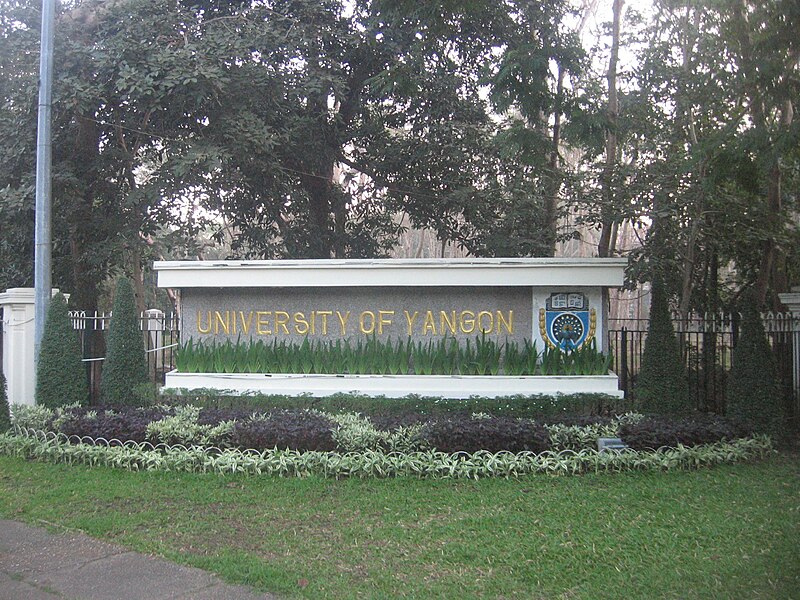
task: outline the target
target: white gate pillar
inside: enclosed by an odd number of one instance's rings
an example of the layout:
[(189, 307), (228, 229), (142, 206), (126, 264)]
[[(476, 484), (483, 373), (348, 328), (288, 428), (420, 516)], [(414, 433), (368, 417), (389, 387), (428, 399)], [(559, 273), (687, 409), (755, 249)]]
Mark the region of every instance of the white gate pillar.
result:
[(0, 295), (0, 306), (3, 310), (2, 326), (3, 330), (3, 362), (2, 367), (7, 381), (9, 402), (13, 404), (22, 404), (33, 405), (35, 401), (34, 336), (34, 288), (12, 288)]
[(795, 286), (790, 293), (782, 293), (778, 294), (780, 300), (789, 310), (792, 316), (793, 356), (793, 387), (796, 415), (800, 407), (800, 286)]
[[(34, 361), (35, 329), (34, 325), (35, 313), (34, 309), (35, 295), (35, 288), (12, 288), (0, 294), (0, 308), (2, 308), (2, 370), (6, 377), (9, 403), (35, 405), (35, 366)], [(59, 290), (53, 289), (52, 294), (56, 294)]]

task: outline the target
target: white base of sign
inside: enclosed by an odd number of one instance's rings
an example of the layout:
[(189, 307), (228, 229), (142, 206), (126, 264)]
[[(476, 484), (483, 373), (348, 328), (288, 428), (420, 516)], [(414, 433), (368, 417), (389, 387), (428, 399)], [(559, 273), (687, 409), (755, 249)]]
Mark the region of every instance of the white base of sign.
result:
[(173, 389), (208, 389), (231, 392), (236, 394), (251, 393), (290, 395), (310, 395), (316, 397), (324, 397), (339, 393), (352, 393), (370, 396), (381, 396), (399, 398), (410, 394), (449, 398), (467, 398), (471, 396), (496, 397), (517, 395), (599, 393), (620, 397), (624, 394), (618, 388), (618, 377), (614, 374), (595, 376), (530, 376), (508, 377), (503, 376), (391, 375), (334, 375), (186, 373), (173, 371), (166, 374), (165, 387)]

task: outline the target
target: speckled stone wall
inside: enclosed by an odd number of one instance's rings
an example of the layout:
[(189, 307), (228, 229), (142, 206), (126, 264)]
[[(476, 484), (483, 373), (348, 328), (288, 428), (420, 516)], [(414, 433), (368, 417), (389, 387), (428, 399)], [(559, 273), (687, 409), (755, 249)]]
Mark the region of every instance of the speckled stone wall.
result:
[(429, 339), (444, 336), (455, 337), (461, 340), (472, 339), (482, 334), (500, 340), (529, 340), (538, 334), (538, 321), (534, 320), (531, 287), (369, 287), (309, 288), (184, 288), (181, 293), (183, 339), (220, 340), (253, 339), (299, 341), (306, 337), (325, 340), (355, 339), (370, 335), (385, 339)]

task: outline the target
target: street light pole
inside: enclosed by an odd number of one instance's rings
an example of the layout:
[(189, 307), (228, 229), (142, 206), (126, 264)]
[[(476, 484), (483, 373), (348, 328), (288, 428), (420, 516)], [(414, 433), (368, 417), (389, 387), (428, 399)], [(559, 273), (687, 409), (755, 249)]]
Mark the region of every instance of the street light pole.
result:
[(55, 0), (42, 0), (41, 44), (37, 143), (35, 218), (35, 300), (34, 304), (35, 364), (37, 363), (52, 286), (51, 265), (52, 246), (51, 233), (52, 183), (51, 175), (52, 151), (51, 117), (52, 109), (52, 85)]

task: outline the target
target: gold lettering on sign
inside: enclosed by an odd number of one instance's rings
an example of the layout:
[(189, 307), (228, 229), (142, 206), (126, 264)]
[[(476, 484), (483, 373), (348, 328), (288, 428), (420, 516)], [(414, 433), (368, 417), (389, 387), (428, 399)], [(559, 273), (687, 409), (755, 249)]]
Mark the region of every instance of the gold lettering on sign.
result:
[[(363, 311), (359, 317), (359, 321), (360, 329), (361, 333), (369, 335), (375, 331), (375, 320), (376, 322), (375, 314), (371, 311)], [(366, 324), (366, 317), (369, 317), (369, 325)]]
[[(482, 311), (478, 313), (477, 319), (479, 331), (482, 333), (490, 333), (493, 331), (494, 323), (494, 318), (491, 312), (487, 311)], [(484, 326), (483, 323), (483, 319), (488, 316), (488, 325)]]
[(288, 312), (282, 311), (275, 311), (275, 335), (278, 335), (280, 329), (282, 329), (285, 335), (289, 335), (289, 330), (287, 326), (290, 320), (290, 316)]
[(433, 335), (437, 335), (433, 313), (429, 309), (425, 315), (422, 331), (423, 335), (428, 335), (429, 333)]
[(325, 311), (317, 311), (317, 315), (322, 316), (322, 334), (327, 336), (327, 318), (333, 314), (332, 311), (327, 310)]
[(220, 328), (225, 332), (223, 333), (229, 334), (230, 332), (229, 311), (225, 311), (225, 316), (224, 320), (220, 311), (215, 311), (215, 317), (214, 324), (215, 334), (219, 334)]
[[(283, 310), (263, 311), (228, 310), (198, 310), (196, 325), (198, 334), (236, 335), (240, 333), (247, 335), (301, 336), (308, 335), (340, 335), (344, 337), (357, 331), (347, 330), (352, 311), (324, 310), (291, 313)], [(407, 335), (412, 336), (444, 336), (464, 334), (514, 334), (514, 311), (490, 310), (435, 310), (415, 311), (403, 310)], [(401, 323), (395, 323), (396, 310), (381, 309), (377, 310), (364, 310), (358, 314), (358, 331), (363, 334), (398, 335), (403, 328)]]
[(507, 333), (513, 334), (513, 310), (508, 311), (508, 319), (506, 320), (502, 312), (498, 310), (496, 313), (496, 319), (497, 333), (501, 333), (501, 327), (505, 327)]
[(443, 336), (445, 333), (445, 329), (449, 329), (451, 334), (456, 334), (457, 330), (457, 324), (456, 311), (454, 310), (449, 313), (445, 311), (440, 311), (440, 332)]
[(341, 327), (341, 335), (344, 336), (346, 335), (346, 326), (350, 316), (351, 312), (352, 311), (348, 311), (343, 315), (340, 311), (336, 311)]
[(203, 328), (202, 325), (201, 313), (199, 310), (197, 313), (197, 329), (199, 333), (203, 334), (207, 334), (211, 332), (212, 323), (211, 322), (211, 311), (206, 311), (207, 317), (207, 322), (208, 324), (206, 328)]
[(462, 333), (469, 334), (473, 333), (475, 330), (476, 321), (475, 323), (475, 313), (471, 311), (461, 311), (460, 316), (459, 324)]
[(256, 316), (256, 330), (259, 335), (269, 335), (272, 333), (269, 327), (269, 319), (268, 317), (272, 314), (271, 311), (257, 311)]
[(408, 326), (408, 335), (411, 336), (413, 332), (413, 325), (419, 313), (420, 312), (416, 311), (411, 316), (408, 310), (404, 311)]
[(247, 319), (245, 319), (243, 311), (239, 311), (239, 316), (241, 321), (242, 329), (243, 333), (248, 334), (249, 332), (253, 317), (253, 311), (249, 311)]
[(383, 334), (383, 329), (384, 325), (388, 326), (392, 324), (392, 320), (391, 318), (395, 313), (395, 311), (378, 310), (378, 316), (379, 314), (378, 323), (378, 334)]
[(296, 312), (293, 316), (295, 324), (294, 328), (296, 333), (299, 335), (304, 335), (308, 333), (309, 329), (309, 324), (306, 318), (304, 313), (300, 312)]

